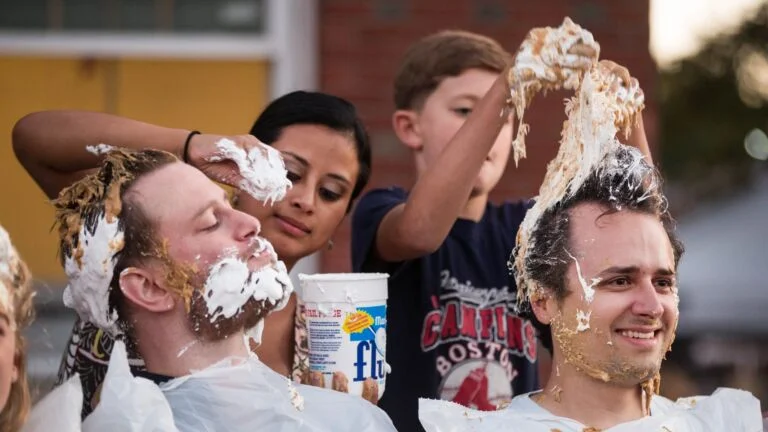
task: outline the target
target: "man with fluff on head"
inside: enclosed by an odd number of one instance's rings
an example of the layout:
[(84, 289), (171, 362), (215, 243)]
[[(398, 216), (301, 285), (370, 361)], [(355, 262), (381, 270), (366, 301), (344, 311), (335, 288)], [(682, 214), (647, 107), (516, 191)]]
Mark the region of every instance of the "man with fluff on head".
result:
[[(293, 289), (285, 269), (268, 242), (259, 236), (260, 221), (231, 207), (225, 191), (199, 171), (177, 160), (173, 155), (160, 151), (131, 152), (116, 150), (109, 153), (98, 171), (64, 190), (55, 202), (62, 258), (70, 283), (65, 292), (65, 303), (76, 310), (82, 318), (119, 337), (95, 411), (83, 422), (83, 430), (124, 430), (233, 431), (278, 430), (324, 431), (328, 430), (381, 431), (394, 430), (388, 417), (378, 408), (359, 397), (307, 386), (295, 386), (260, 362), (248, 349), (247, 337), (259, 340), (263, 317), (284, 305)], [(138, 351), (146, 369), (129, 375), (125, 349)]]
[(421, 400), (419, 417), (427, 432), (472, 431), (578, 432), (595, 431), (636, 432), (652, 431), (734, 431), (757, 432), (762, 430), (759, 401), (747, 392), (733, 389), (720, 389), (711, 396), (682, 399), (675, 402), (658, 395), (661, 364), (674, 339), (679, 316), (677, 269), (684, 248), (677, 237), (660, 185), (660, 176), (637, 149), (620, 144), (615, 135), (630, 128), (643, 106), (643, 96), (635, 78), (619, 83), (599, 62), (582, 77), (576, 96), (567, 103), (561, 144), (557, 157), (550, 163), (539, 195), (520, 227), (511, 266), (518, 288), (518, 300), (542, 324), (549, 327), (553, 342), (552, 370), (542, 390), (516, 396), (505, 409), (490, 413), (466, 410), (443, 402)]

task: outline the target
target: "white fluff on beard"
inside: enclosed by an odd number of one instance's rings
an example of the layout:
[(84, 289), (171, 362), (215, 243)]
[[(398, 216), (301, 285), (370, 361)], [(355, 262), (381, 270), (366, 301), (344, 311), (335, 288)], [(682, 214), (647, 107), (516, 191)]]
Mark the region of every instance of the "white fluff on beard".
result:
[[(255, 271), (251, 271), (247, 266), (247, 262), (235, 256), (228, 256), (221, 259), (212, 266), (204, 286), (203, 296), (207, 309), (207, 318), (212, 323), (219, 321), (218, 324), (226, 326), (224, 322), (239, 319), (249, 303), (255, 301), (261, 303), (262, 308), (268, 309), (268, 313), (285, 307), (293, 291), (293, 287), (285, 265), (282, 261), (276, 260), (276, 254), (273, 263)], [(260, 344), (263, 328), (263, 319), (255, 323), (248, 323), (248, 335)], [(269, 243), (260, 238), (261, 245), (254, 254), (262, 252), (264, 247), (272, 249)]]

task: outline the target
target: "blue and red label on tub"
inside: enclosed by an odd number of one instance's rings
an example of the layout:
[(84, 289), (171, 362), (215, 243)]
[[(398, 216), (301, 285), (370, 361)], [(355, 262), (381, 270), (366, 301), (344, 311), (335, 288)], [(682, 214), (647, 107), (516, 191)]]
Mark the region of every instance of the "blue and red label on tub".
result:
[(386, 376), (385, 358), (386, 346), (386, 305), (358, 307), (355, 312), (347, 314), (342, 325), (343, 331), (348, 334), (351, 342), (357, 343), (356, 350), (356, 359), (354, 366), (356, 372), (353, 378), (353, 382), (361, 382), (369, 378), (377, 380), (382, 379)]

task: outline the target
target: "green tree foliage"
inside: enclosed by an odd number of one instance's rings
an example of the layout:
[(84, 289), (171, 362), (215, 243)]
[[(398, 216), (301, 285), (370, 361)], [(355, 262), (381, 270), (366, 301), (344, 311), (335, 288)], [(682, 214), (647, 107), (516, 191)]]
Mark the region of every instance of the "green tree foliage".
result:
[(720, 35), (709, 40), (699, 52), (660, 72), (660, 140), (662, 169), (668, 178), (675, 181), (695, 181), (711, 176), (712, 170), (727, 171), (732, 179), (745, 179), (752, 161), (744, 150), (744, 137), (752, 128), (768, 129), (768, 2), (759, 9), (755, 16), (747, 20), (733, 33)]

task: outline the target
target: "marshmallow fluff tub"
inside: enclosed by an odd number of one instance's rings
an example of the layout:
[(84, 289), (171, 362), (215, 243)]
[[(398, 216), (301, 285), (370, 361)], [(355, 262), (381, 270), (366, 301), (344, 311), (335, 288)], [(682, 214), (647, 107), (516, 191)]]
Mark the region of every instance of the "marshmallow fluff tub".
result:
[(308, 346), (309, 368), (302, 382), (360, 396), (367, 400), (376, 401), (384, 394), (386, 375), (391, 371), (386, 361), (386, 328), (387, 274), (377, 273), (349, 273), (345, 274), (299, 274), (300, 287), (297, 292), (301, 300), (303, 317), (306, 327)]
[[(643, 162), (639, 151), (622, 145), (616, 138), (618, 132), (627, 132), (643, 108), (643, 95), (635, 79), (618, 89), (614, 78), (597, 63), (585, 66), (580, 74), (543, 75), (539, 66), (551, 63), (551, 55), (565, 55), (568, 46), (578, 40), (593, 42), (593, 36), (567, 19), (559, 29), (548, 28), (536, 37), (542, 40), (560, 39), (564, 48), (560, 53), (537, 53), (536, 48), (542, 45), (535, 40), (526, 41), (521, 48), (522, 57), (518, 58), (509, 75), (512, 92), (510, 102), (516, 108), (519, 120), (530, 99), (530, 90), (564, 87), (575, 90), (576, 96), (566, 103), (568, 118), (564, 124), (559, 152), (550, 163), (538, 196), (519, 229), (514, 259), (509, 265), (515, 276), (521, 301), (534, 301), (540, 294), (539, 287), (529, 274), (529, 252), (533, 250), (536, 239), (532, 236), (544, 212), (565, 201), (576, 192), (592, 173), (611, 180), (610, 185), (660, 195), (659, 185), (639, 182), (651, 168)], [(669, 432), (730, 431), (758, 432), (762, 430), (759, 401), (748, 392), (723, 388), (708, 396), (682, 398), (674, 402), (657, 394), (660, 378), (658, 374), (638, 389), (644, 396), (644, 418), (616, 425), (603, 431), (625, 432), (665, 431)], [(427, 432), (500, 431), (580, 432), (597, 430), (569, 418), (556, 416), (536, 403), (537, 397), (550, 397), (559, 403), (564, 391), (578, 392), (578, 389), (563, 389), (556, 386), (548, 391), (516, 396), (507, 407), (491, 412), (473, 410), (451, 402), (423, 399), (419, 400), (419, 418)], [(585, 278), (578, 259), (568, 253), (575, 265), (582, 292), (576, 292), (587, 305), (587, 310), (577, 310), (573, 328), (565, 329), (572, 334), (595, 331), (590, 328), (591, 311), (588, 306), (592, 303), (599, 280)], [(584, 369), (585, 373), (597, 380), (608, 382), (613, 378), (607, 371)], [(515, 142), (515, 155), (524, 155), (523, 138), (527, 128), (521, 127)], [(566, 361), (580, 368), (579, 357), (570, 358), (566, 352)], [(651, 199), (644, 194), (638, 200)]]
[[(123, 232), (121, 186), (134, 175), (128, 168), (138, 153), (110, 150), (101, 171), (84, 179), (63, 191), (56, 203), (64, 249), (63, 260), (70, 283), (65, 292), (65, 302), (82, 317), (116, 338), (107, 373), (100, 390), (99, 402), (92, 413), (81, 423), (80, 412), (83, 396), (79, 377), (75, 375), (46, 396), (34, 409), (25, 431), (132, 431), (282, 431), (392, 431), (394, 427), (384, 412), (362, 398), (316, 387), (297, 384), (269, 369), (249, 350), (250, 338), (259, 343), (264, 319), (247, 321), (241, 356), (225, 355), (218, 359), (206, 357), (206, 366), (179, 376), (157, 381), (132, 375), (125, 345), (124, 321), (110, 302), (110, 283), (113, 279), (118, 254), (125, 248), (129, 237)], [(257, 310), (270, 312), (283, 308), (293, 290), (284, 264), (278, 259), (270, 242), (256, 236), (251, 242), (247, 258), (233, 250), (222, 249), (217, 260), (203, 268), (198, 265), (172, 264), (168, 251), (168, 241), (160, 239), (156, 257), (166, 264), (168, 287), (185, 300), (187, 314), (191, 314), (191, 298), (202, 300), (203, 317), (215, 328), (220, 323), (255, 312), (247, 306), (257, 304)], [(263, 191), (262, 199), (277, 200), (282, 198), (286, 183), (253, 178), (263, 171), (254, 168), (247, 177)], [(195, 327), (196, 338), (178, 343), (185, 346), (174, 355), (182, 359), (204, 344)], [(254, 258), (261, 264), (254, 271), (246, 264)], [(130, 341), (141, 346), (141, 340)], [(194, 273), (205, 277), (193, 278)]]

